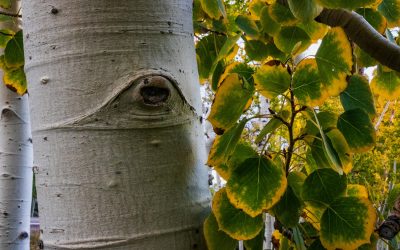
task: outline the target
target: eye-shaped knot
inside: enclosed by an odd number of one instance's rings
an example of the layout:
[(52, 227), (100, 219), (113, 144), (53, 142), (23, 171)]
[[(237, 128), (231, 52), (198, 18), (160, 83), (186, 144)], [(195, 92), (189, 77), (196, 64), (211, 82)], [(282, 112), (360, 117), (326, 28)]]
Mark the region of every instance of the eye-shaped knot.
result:
[(163, 103), (167, 102), (171, 95), (170, 84), (168, 79), (164, 77), (160, 76), (149, 76), (141, 79), (137, 87), (139, 88), (139, 92), (144, 104), (154, 106), (158, 106), (163, 104)]

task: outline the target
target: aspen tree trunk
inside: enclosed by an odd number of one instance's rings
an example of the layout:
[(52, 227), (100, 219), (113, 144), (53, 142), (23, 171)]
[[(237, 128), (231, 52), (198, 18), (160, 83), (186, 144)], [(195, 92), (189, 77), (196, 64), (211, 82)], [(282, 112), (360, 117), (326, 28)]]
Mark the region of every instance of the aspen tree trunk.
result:
[(203, 219), (208, 214), (209, 201), (203, 132), (201, 126), (201, 105), (192, 29), (192, 0), (28, 0), (23, 2), (24, 38), (27, 76), (30, 83), (32, 125), (35, 163), (38, 167), (37, 186), (42, 229), (45, 249), (204, 249), (201, 230)]
[[(0, 249), (15, 250), (29, 250), (30, 219), (32, 188), (32, 175), (33, 153), (28, 102), (28, 95), (20, 96), (6, 87), (3, 82), (3, 73), (0, 69), (0, 175)], [(1, 22), (0, 29), (18, 30), (18, 19), (13, 21), (7, 22)], [(11, 13), (17, 13), (20, 5), (18, 1), (12, 1), (12, 8), (5, 10), (0, 10)]]

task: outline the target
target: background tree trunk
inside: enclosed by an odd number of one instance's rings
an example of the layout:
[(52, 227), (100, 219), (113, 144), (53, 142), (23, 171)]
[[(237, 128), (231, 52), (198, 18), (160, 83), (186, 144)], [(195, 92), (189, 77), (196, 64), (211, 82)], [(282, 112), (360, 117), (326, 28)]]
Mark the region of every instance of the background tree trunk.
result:
[[(0, 69), (0, 149), (0, 249), (21, 250), (29, 250), (30, 219), (32, 188), (32, 175), (33, 153), (28, 102), (28, 95), (20, 96), (6, 87), (3, 82), (3, 73)], [(18, 19), (13, 21), (5, 22), (1, 22), (0, 29), (10, 29), (16, 31), (18, 28)], [(10, 13), (17, 13), (20, 5), (18, 1), (12, 1), (12, 8), (3, 11)]]
[(23, 1), (26, 70), (31, 98), (35, 164), (38, 168), (37, 186), (42, 229), (45, 249), (169, 249), (202, 249), (202, 222), (209, 209), (209, 197), (201, 116), (201, 105), (192, 29), (192, 0), (96, 0), (76, 0)]

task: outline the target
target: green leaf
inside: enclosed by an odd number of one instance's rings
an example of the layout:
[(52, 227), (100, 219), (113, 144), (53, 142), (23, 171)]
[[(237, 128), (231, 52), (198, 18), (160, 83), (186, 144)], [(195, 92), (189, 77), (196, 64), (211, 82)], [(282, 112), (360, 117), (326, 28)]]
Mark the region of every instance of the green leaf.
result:
[(294, 227), (298, 224), (302, 210), (302, 204), (298, 197), (296, 196), (294, 192), (290, 186), (288, 186), (285, 193), (279, 201), (271, 210), (274, 215), (285, 227), (289, 228)]
[(270, 10), (270, 6), (266, 6), (261, 10), (260, 22), (264, 32), (271, 36), (273, 36), (275, 35), (279, 32), (281, 25), (273, 19), (271, 18), (269, 8)]
[(199, 75), (201, 80), (208, 80), (210, 75), (210, 70), (215, 60), (223, 45), (225, 44), (226, 38), (225, 36), (216, 35), (212, 34), (202, 38), (201, 40), (197, 42), (196, 47), (196, 55), (198, 67)]
[(232, 37), (227, 38), (224, 44), (221, 48), (215, 60), (214, 61), (212, 66), (210, 70), (210, 75), (212, 76), (219, 62), (228, 56), (236, 44), (241, 35), (242, 34), (239, 34)]
[(318, 3), (325, 7), (330, 8), (342, 8), (353, 9), (361, 7), (369, 6), (375, 3), (377, 1), (375, 0), (350, 0), (352, 1), (346, 0), (316, 0)]
[(343, 106), (346, 111), (349, 110), (358, 108), (363, 109), (368, 113), (371, 118), (375, 117), (377, 113), (376, 112), (373, 96), (369, 84), (368, 79), (362, 76), (358, 75), (352, 75), (348, 83), (348, 87), (340, 94), (340, 99)]
[(288, 184), (292, 189), (295, 195), (300, 199), (302, 199), (301, 192), (302, 194), (302, 187), (306, 178), (306, 176), (305, 174), (301, 172), (293, 171), (294, 172), (290, 172), (287, 178), (288, 180)]
[(300, 28), (296, 26), (284, 26), (274, 38), (274, 41), (278, 49), (286, 53), (291, 54), (297, 54), (307, 49), (311, 42), (310, 38), (306, 32)]
[(369, 24), (376, 29), (379, 33), (384, 34), (387, 27), (387, 22), (385, 18), (380, 12), (375, 10), (371, 8), (361, 8), (356, 10), (357, 13), (364, 17), (365, 20), (368, 21)]
[(308, 249), (309, 250), (324, 250), (327, 248), (324, 248), (319, 238), (315, 240), (314, 241), (310, 246)]
[(212, 206), (212, 210), (218, 223), (219, 228), (231, 237), (238, 240), (248, 240), (256, 237), (263, 228), (264, 222), (261, 214), (255, 217), (250, 216), (241, 210), (234, 207), (230, 202), (227, 196), (226, 190), (227, 189), (223, 188), (214, 195)]
[(263, 42), (259, 40), (247, 40), (249, 41), (245, 41), (245, 47), (246, 55), (252, 60), (258, 61), (262, 61), (266, 59), (269, 55), (268, 46)]
[(16, 68), (20, 67), (24, 65), (24, 59), (23, 40), (23, 36), (22, 31), (18, 31), (7, 44), (4, 51), (5, 58), (5, 62), (8, 68)]
[(246, 250), (263, 250), (263, 246), (265, 231), (265, 227), (263, 227), (263, 231), (262, 229), (259, 234), (254, 238), (253, 239), (244, 241), (244, 245)]
[[(228, 130), (221, 136), (217, 135), (211, 148), (207, 163), (208, 165), (216, 167), (226, 163), (234, 151), (236, 146), (239, 141), (242, 132), (247, 121), (245, 118), (241, 122), (232, 127)], [(217, 169), (218, 172), (223, 178), (228, 179), (228, 171), (224, 169)]]
[(329, 30), (327, 25), (319, 23), (315, 21), (311, 21), (307, 22), (302, 22), (296, 25), (302, 29), (308, 34), (311, 39), (312, 42), (316, 42), (321, 39), (327, 34), (328, 30)]
[(239, 74), (233, 73), (224, 79), (217, 91), (215, 97), (208, 119), (210, 121), (214, 128), (223, 129), (223, 130), (227, 129), (236, 123), (236, 122), (242, 114), (246, 106), (254, 93), (254, 89), (252, 85), (248, 83), (245, 79), (240, 77)]
[[(350, 43), (344, 31), (340, 28), (332, 28), (323, 39), (321, 44), (316, 54), (316, 58), (319, 72), (322, 80), (325, 85), (325, 89), (329, 96), (333, 95), (335, 96), (341, 93), (347, 86), (346, 76), (350, 74), (352, 66), (352, 51)], [(345, 0), (349, 3), (351, 1)]]
[(379, 12), (385, 17), (388, 23), (388, 27), (391, 28), (396, 27), (400, 25), (400, 0), (383, 0), (381, 4), (378, 7)]
[(249, 12), (250, 12), (252, 17), (259, 18), (260, 18), (262, 9), (266, 6), (266, 3), (262, 0), (252, 0), (249, 4), (249, 8), (248, 6)]
[(5, 48), (8, 42), (12, 39), (15, 34), (16, 33), (11, 30), (6, 29), (2, 29), (1, 31), (0, 29), (0, 46), (1, 48)]
[(247, 159), (253, 157), (257, 157), (258, 155), (256, 151), (247, 143), (241, 142), (239, 142), (236, 146), (233, 152), (227, 162), (219, 165), (215, 165), (214, 168), (218, 173), (218, 174), (226, 180), (229, 180), (229, 178), (232, 172), (233, 171), (243, 162)]
[[(317, 118), (322, 130), (324, 131), (331, 128), (336, 128), (338, 117), (338, 115), (332, 112), (327, 111), (323, 111), (318, 113), (317, 114)], [(307, 120), (306, 126), (303, 133), (307, 134), (305, 135), (310, 135), (310, 138), (307, 137), (307, 141), (313, 141), (315, 136), (317, 136), (319, 132), (320, 134), (320, 130), (317, 126), (316, 127), (317, 123), (314, 116), (313, 115), (310, 119), (312, 120)]]
[(340, 115), (338, 120), (337, 127), (343, 134), (352, 152), (364, 152), (368, 150), (375, 145), (375, 140), (376, 136), (375, 134), (375, 130), (368, 115), (365, 110), (359, 109), (352, 109), (354, 110), (349, 110)]
[(317, 64), (315, 59), (304, 59), (297, 65), (295, 73), (293, 74), (292, 89), (295, 96), (300, 104), (305, 105), (312, 107), (320, 105), (325, 101), (328, 96), (324, 89), (318, 70)]
[(361, 68), (362, 67), (370, 67), (374, 66), (378, 64), (378, 62), (367, 53), (365, 52), (360, 48), (356, 45), (354, 45), (354, 53), (356, 57), (358, 66)]
[(23, 67), (21, 67), (16, 69), (14, 68), (7, 70), (4, 71), (3, 81), (7, 87), (20, 95), (24, 95), (27, 91), (27, 82), (25, 74)]
[(276, 203), (277, 203), (286, 190), (287, 182), (283, 168), (281, 166), (277, 166), (270, 160), (264, 157), (257, 157), (255, 158), (250, 158), (245, 161), (233, 171), (227, 183), (227, 191), (229, 199), (234, 206), (242, 210), (253, 217), (257, 216), (262, 213), (262, 211), (271, 208)]
[(207, 218), (204, 223), (204, 234), (208, 249), (211, 250), (235, 250), (237, 245), (237, 240), (233, 239), (228, 235), (221, 230), (220, 230), (216, 219), (213, 213), (211, 213)]
[(223, 7), (223, 3), (220, 1), (222, 0), (200, 0), (201, 5), (203, 9), (207, 14), (210, 17), (214, 19), (218, 19), (223, 15), (224, 9), (221, 12), (221, 3)]
[(366, 187), (362, 185), (356, 184), (349, 184), (347, 187), (347, 196), (351, 196), (358, 197), (367, 198), (368, 200), (368, 192)]
[[(273, 117), (268, 122), (260, 132), (255, 141), (256, 144), (260, 143), (266, 135), (274, 131), (280, 127), (283, 124), (281, 120), (277, 118)], [(285, 120), (289, 118), (290, 112), (286, 110), (284, 110), (278, 114), (281, 118)]]
[(253, 19), (250, 16), (240, 15), (235, 19), (235, 22), (240, 29), (248, 36), (250, 37), (257, 38), (259, 35), (259, 30), (257, 25)]
[(374, 93), (379, 95), (380, 97), (391, 100), (397, 99), (400, 95), (400, 79), (398, 75), (397, 75), (395, 71), (385, 71), (380, 68), (379, 66), (377, 70), (375, 70), (374, 77), (371, 82), (371, 88)]
[(0, 0), (0, 7), (4, 9), (8, 9), (11, 8), (11, 0)]
[(285, 66), (279, 63), (275, 65), (276, 61), (271, 61), (259, 68), (255, 74), (254, 77), (256, 88), (261, 94), (268, 98), (273, 98), (285, 92), (289, 88), (291, 79), (290, 75), (287, 70)]
[(306, 250), (307, 248), (305, 246), (303, 238), (299, 229), (297, 228), (299, 227), (295, 227), (294, 229), (293, 227), (293, 239), (295, 243), (296, 249), (297, 250)]
[(370, 237), (373, 232), (376, 219), (375, 211), (371, 203), (368, 199), (356, 197), (340, 197), (333, 202), (325, 211), (321, 219), (321, 241), (323, 246), (328, 249), (355, 249), (364, 244), (370, 242)]
[(332, 169), (325, 168), (323, 169), (319, 169), (310, 174), (306, 179), (303, 185), (302, 196), (304, 201), (308, 202), (316, 207), (325, 207), (332, 203), (336, 198), (340, 196), (345, 194), (347, 184), (347, 180), (345, 175), (340, 175)]
[(299, 21), (293, 14), (289, 8), (277, 2), (276, 2), (271, 5), (270, 4), (269, 11), (270, 17), (277, 23), (284, 26), (293, 25)]
[(314, 0), (288, 0), (289, 7), (294, 16), (298, 19), (304, 22), (308, 22), (314, 20), (314, 18), (318, 16), (322, 10), (322, 7), (316, 4)]

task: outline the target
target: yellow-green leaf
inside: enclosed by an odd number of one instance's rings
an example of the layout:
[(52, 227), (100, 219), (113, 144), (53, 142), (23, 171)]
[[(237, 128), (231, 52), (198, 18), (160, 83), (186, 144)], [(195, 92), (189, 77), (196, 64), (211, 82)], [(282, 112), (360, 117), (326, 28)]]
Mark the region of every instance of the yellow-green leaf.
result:
[(315, 0), (288, 0), (289, 7), (294, 16), (298, 19), (304, 22), (308, 22), (314, 20), (314, 18), (318, 16), (322, 10), (322, 7), (317, 4), (316, 4)]
[(340, 95), (340, 99), (344, 109), (349, 110), (359, 108), (364, 109), (369, 115), (372, 120), (376, 115), (376, 111), (373, 96), (369, 84), (368, 79), (360, 75), (352, 75), (348, 82), (348, 86)]
[(280, 30), (276, 36), (274, 37), (274, 41), (278, 49), (286, 53), (295, 55), (296, 54), (300, 53), (306, 49), (307, 49), (311, 42), (310, 38), (306, 32), (300, 28), (296, 26), (285, 26), (280, 29)]
[(224, 14), (225, 10), (223, 5), (222, 0), (200, 0), (201, 5), (203, 9), (207, 14), (209, 16), (214, 19), (218, 19)]
[(299, 221), (302, 209), (302, 204), (300, 200), (295, 194), (293, 190), (290, 186), (288, 186), (285, 193), (278, 203), (274, 205), (275, 206), (271, 209), (274, 215), (285, 227), (289, 228), (293, 227), (297, 225)]
[(387, 22), (385, 17), (378, 11), (371, 8), (361, 8), (356, 10), (357, 13), (364, 17), (365, 21), (366, 19), (370, 25), (376, 29), (379, 33), (384, 34), (387, 27)]
[(5, 84), (7, 87), (20, 95), (24, 95), (26, 93), (27, 89), (27, 83), (25, 73), (23, 67), (19, 67), (21, 68), (5, 70), (4, 73), (3, 80)]
[(316, 0), (318, 3), (325, 7), (330, 8), (342, 8), (353, 9), (361, 7), (369, 6), (375, 3), (377, 1), (375, 0)]
[(4, 9), (8, 9), (11, 8), (11, 0), (0, 0), (0, 7)]
[(319, 169), (310, 174), (306, 179), (303, 185), (302, 196), (303, 200), (315, 207), (326, 207), (330, 204), (333, 203), (336, 198), (346, 193), (347, 180), (345, 175), (341, 175), (333, 170), (328, 168), (323, 169)]
[(231, 237), (237, 240), (248, 240), (253, 238), (257, 236), (262, 229), (264, 222), (261, 214), (255, 217), (252, 217), (241, 210), (234, 207), (230, 202), (227, 196), (226, 189), (222, 187), (214, 196), (212, 204), (212, 210), (218, 223), (219, 229), (222, 230)]
[(270, 62), (260, 67), (254, 75), (254, 79), (257, 90), (263, 95), (268, 98), (273, 98), (285, 92), (289, 88), (291, 79), (290, 75), (284, 65), (280, 64), (274, 64), (274, 62)]
[(289, 8), (289, 7), (283, 5), (277, 2), (276, 2), (269, 6), (269, 12), (270, 16), (273, 20), (281, 25), (293, 25), (299, 21), (293, 14)]
[(347, 196), (353, 196), (357, 197), (368, 198), (368, 192), (366, 187), (362, 185), (356, 184), (349, 184), (347, 187)]
[(385, 17), (388, 23), (388, 27), (391, 28), (396, 27), (400, 25), (400, 0), (383, 0), (381, 4), (378, 7), (379, 12)]
[(220, 230), (216, 219), (213, 213), (211, 213), (207, 218), (204, 223), (204, 234), (208, 249), (211, 250), (235, 250), (238, 242), (236, 240), (232, 238), (221, 230)]
[(265, 226), (256, 237), (250, 240), (248, 240), (244, 241), (244, 245), (246, 250), (263, 250), (264, 237), (265, 233)]
[(235, 22), (240, 29), (250, 37), (255, 38), (257, 38), (259, 35), (259, 29), (257, 25), (253, 19), (250, 16), (240, 15), (235, 19)]
[(269, 209), (276, 203), (277, 203), (286, 190), (287, 182), (284, 170), (281, 166), (277, 166), (270, 160), (261, 156), (260, 157), (250, 158), (246, 160), (233, 171), (227, 183), (227, 192), (229, 199), (234, 206), (242, 210), (253, 217), (260, 215), (265, 210)]
[(254, 87), (245, 79), (240, 77), (238, 73), (232, 73), (225, 78), (218, 89), (215, 96), (208, 119), (210, 121), (214, 128), (222, 129), (224, 130), (229, 128), (236, 123), (236, 122), (242, 114), (245, 108), (252, 96), (254, 91)]
[(5, 58), (5, 62), (8, 68), (16, 68), (20, 67), (24, 65), (24, 57), (23, 42), (23, 38), (22, 31), (19, 31), (9, 40), (5, 48), (4, 52)]
[(0, 46), (1, 48), (5, 48), (9, 40), (11, 40), (15, 34), (15, 32), (11, 30), (6, 29), (2, 29), (1, 31), (0, 29)]
[(281, 25), (273, 19), (271, 18), (269, 8), (270, 10), (270, 6), (266, 6), (262, 9), (261, 13), (260, 22), (264, 32), (271, 36), (273, 36), (278, 33), (281, 27)]
[(346, 88), (347, 84), (346, 77), (351, 74), (352, 64), (353, 66), (352, 57), (352, 50), (351, 45), (344, 31), (340, 28), (332, 28), (323, 39), (319, 49), (316, 54), (316, 58), (319, 72), (322, 80), (325, 85), (325, 89), (329, 95), (333, 95), (335, 96), (341, 93)]
[(300, 104), (312, 107), (320, 105), (325, 101), (328, 96), (324, 88), (318, 71), (318, 67), (315, 59), (305, 59), (298, 64), (295, 72), (293, 76), (292, 87), (293, 92), (295, 96)]
[(342, 249), (356, 249), (362, 245), (370, 242), (370, 237), (374, 230), (374, 225), (376, 221), (376, 213), (371, 203), (368, 199), (357, 197), (340, 197), (327, 207), (321, 219), (321, 241), (323, 246), (329, 250)]
[(337, 127), (343, 134), (349, 146), (351, 151), (356, 153), (359, 152), (364, 152), (370, 149), (375, 145), (376, 135), (375, 130), (367, 113), (362, 109), (357, 108), (357, 109), (348, 110), (341, 114), (338, 120)]
[(374, 73), (374, 77), (371, 83), (371, 88), (374, 93), (374, 94), (378, 94), (380, 97), (391, 100), (397, 99), (400, 95), (400, 79), (398, 75), (397, 75), (395, 71), (390, 71), (386, 72), (380, 68), (378, 66), (378, 68)]
[(309, 36), (310, 37), (312, 42), (315, 42), (324, 37), (328, 31), (328, 26), (324, 24), (319, 23), (315, 21), (310, 21), (308, 22), (302, 22), (297, 25), (299, 27), (305, 31)]
[(245, 47), (246, 55), (252, 60), (258, 61), (262, 61), (266, 59), (269, 55), (269, 49), (267, 45), (263, 42), (259, 40), (249, 40), (245, 42)]

